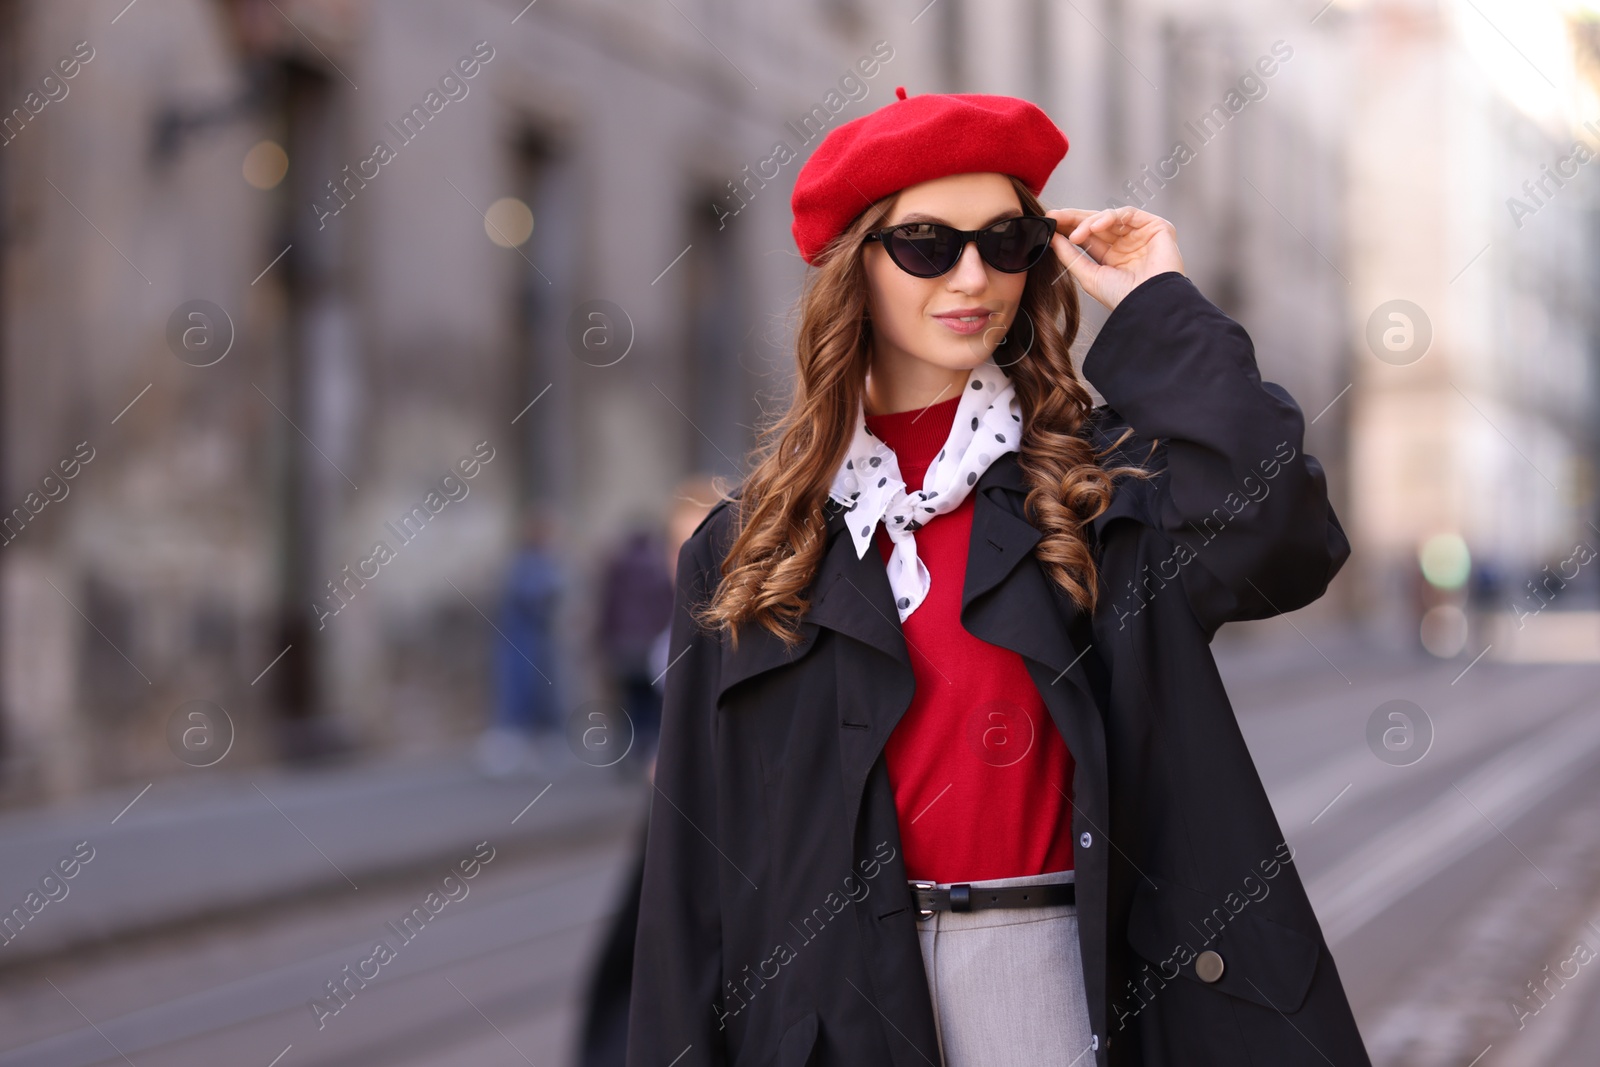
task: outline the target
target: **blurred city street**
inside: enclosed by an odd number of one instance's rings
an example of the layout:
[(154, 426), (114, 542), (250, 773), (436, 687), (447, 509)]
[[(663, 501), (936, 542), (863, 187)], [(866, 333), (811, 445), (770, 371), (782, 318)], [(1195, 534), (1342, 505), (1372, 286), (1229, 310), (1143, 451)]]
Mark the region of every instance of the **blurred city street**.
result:
[[(1493, 1045), (1493, 1063), (1576, 1067), (1594, 1063), (1600, 1044), (1600, 984), (1590, 967), (1553, 995), (1539, 986), (1580, 944), (1600, 945), (1600, 709), (1600, 664), (1430, 663), (1412, 653), (1376, 650), (1369, 641), (1294, 637), (1234, 658), (1218, 656), (1243, 728), (1344, 978), (1375, 1064), (1428, 1067), (1471, 1063)], [(1382, 709), (1381, 727), (1412, 734), (1374, 742), (1371, 723)], [(1530, 982), (1552, 1001), (1547, 1007), (1530, 992)]]
[[(323, 772), (303, 781), (270, 773), (245, 781), (153, 789), (112, 824), (128, 797), (98, 796), (49, 821), (8, 819), (0, 831), (0, 862), (9, 870), (47, 870), (56, 853), (89, 839), (96, 851), (69, 891), (9, 944), (0, 978), (0, 1062), (50, 1064), (117, 1062), (213, 1063), (236, 1060), (268, 1062), (292, 1044), (294, 1062), (416, 1064), (523, 1062), (507, 1038), (538, 1063), (562, 1062), (579, 975), (617, 892), (618, 865), (626, 860), (646, 800), (643, 783), (573, 761), (558, 778), (512, 775), (491, 782), (478, 773), (467, 752), (453, 747), (434, 758)], [(376, 980), (331, 1015), (309, 1007), (382, 937), (401, 947)], [(459, 860), (476, 856), (483, 866), (408, 943), (392, 931)]]

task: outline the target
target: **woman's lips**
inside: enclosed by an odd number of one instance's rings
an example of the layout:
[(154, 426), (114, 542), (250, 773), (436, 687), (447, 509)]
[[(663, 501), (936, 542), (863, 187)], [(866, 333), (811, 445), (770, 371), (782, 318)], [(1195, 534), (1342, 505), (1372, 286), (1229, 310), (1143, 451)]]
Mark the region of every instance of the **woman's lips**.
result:
[(954, 332), (963, 335), (970, 335), (980, 332), (987, 326), (990, 315), (985, 311), (972, 316), (940, 315), (933, 316), (939, 321)]

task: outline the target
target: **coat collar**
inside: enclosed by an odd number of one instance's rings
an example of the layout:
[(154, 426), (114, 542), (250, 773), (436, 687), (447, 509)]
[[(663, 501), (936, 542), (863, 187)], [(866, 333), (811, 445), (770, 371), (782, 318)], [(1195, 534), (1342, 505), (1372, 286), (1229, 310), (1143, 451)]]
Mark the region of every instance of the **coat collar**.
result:
[[(961, 622), (974, 634), (1064, 672), (1078, 656), (1066, 631), (1074, 607), (1039, 565), (1018, 566), (1043, 537), (1042, 531), (1024, 518), (1021, 503), (1029, 487), (1015, 451), (995, 459), (975, 484), (973, 523), (961, 603)], [(902, 664), (909, 675), (910, 661), (885, 568), (875, 546), (859, 559), (845, 530), (845, 513), (830, 503), (825, 554), (810, 589), (811, 606), (799, 623), (803, 640), (791, 650), (762, 626), (745, 627), (736, 650), (722, 642), (718, 699), (727, 689), (758, 674), (802, 658), (815, 643), (819, 627), (829, 628), (870, 646)], [(1120, 480), (1110, 508), (1090, 524), (1096, 538), (1109, 521), (1139, 511), (1142, 483)], [(1048, 610), (1053, 597), (1061, 610)], [(1003, 586), (1000, 596), (987, 595)]]

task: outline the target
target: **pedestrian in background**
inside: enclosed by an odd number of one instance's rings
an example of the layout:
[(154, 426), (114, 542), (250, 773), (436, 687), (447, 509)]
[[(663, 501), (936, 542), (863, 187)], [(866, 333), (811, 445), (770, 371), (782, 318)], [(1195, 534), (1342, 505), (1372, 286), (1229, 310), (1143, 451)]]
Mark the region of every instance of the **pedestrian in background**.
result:
[(497, 777), (523, 771), (542, 773), (558, 769), (566, 764), (563, 713), (564, 697), (556, 643), (557, 616), (568, 581), (554, 551), (557, 529), (555, 514), (542, 504), (529, 504), (523, 514), (519, 548), (509, 563), (496, 615), (497, 633), (493, 644), (494, 706), (490, 724), (477, 741), (477, 761), (482, 772)]
[(632, 744), (625, 762), (642, 772), (654, 751), (659, 727), (661, 695), (652, 681), (650, 654), (660, 632), (669, 625), (674, 590), (661, 536), (653, 522), (638, 518), (603, 565), (595, 641), (604, 664), (609, 684), (625, 712), (632, 729)]
[(1505, 591), (1499, 564), (1493, 560), (1475, 554), (1468, 581), (1467, 604), (1471, 645), (1480, 650), (1496, 641), (1494, 626), (1499, 613), (1507, 610)]

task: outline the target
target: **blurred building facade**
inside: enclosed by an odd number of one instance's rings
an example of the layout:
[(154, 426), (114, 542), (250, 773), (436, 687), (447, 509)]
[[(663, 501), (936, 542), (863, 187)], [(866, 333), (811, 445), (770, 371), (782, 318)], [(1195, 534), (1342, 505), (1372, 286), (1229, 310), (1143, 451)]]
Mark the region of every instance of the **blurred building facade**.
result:
[[(690, 470), (735, 474), (764, 396), (784, 390), (782, 318), (803, 270), (788, 234), (787, 188), (811, 144), (834, 125), (891, 99), (894, 83), (928, 84), (915, 59), (934, 20), (886, 32), (853, 0), (759, 7), (716, 0), (693, 4), (138, 0), (133, 4), (8, 0), (5, 18), (4, 271), (4, 485), (7, 507), (59, 495), (10, 531), (3, 554), (5, 790), (28, 796), (181, 771), (166, 734), (174, 713), (196, 699), (224, 708), (238, 734), (233, 763), (349, 747), (428, 746), (483, 722), (497, 583), (530, 509), (556, 517), (558, 548), (585, 589), (609, 540), (633, 519), (664, 516), (671, 487)], [(591, 596), (570, 597), (563, 634), (568, 707), (595, 695)], [(56, 468), (83, 442), (86, 456), (70, 481)], [(72, 78), (55, 67), (79, 50)]]
[(1420, 544), (1437, 535), (1460, 536), (1479, 568), (1489, 566), (1502, 577), (1490, 608), (1506, 614), (1538, 610), (1543, 598), (1560, 607), (1597, 607), (1556, 596), (1562, 582), (1531, 596), (1526, 585), (1545, 566), (1566, 559), (1580, 542), (1600, 552), (1595, 493), (1597, 359), (1600, 331), (1594, 308), (1600, 240), (1600, 186), (1590, 161), (1600, 150), (1600, 97), (1597, 93), (1596, 8), (1587, 5), (1390, 1), (1365, 5), (1346, 22), (1345, 47), (1364, 76), (1344, 99), (1353, 133), (1347, 197), (1354, 267), (1349, 327), (1357, 342), (1352, 378), (1352, 479), (1360, 494), (1351, 516), (1367, 556), (1364, 605), (1379, 616), (1403, 622)]
[[(1594, 355), (1586, 308), (1593, 194), (1575, 182), (1532, 221), (1547, 236), (1507, 244), (1450, 283), (1502, 202), (1565, 135), (1520, 113), (1451, 51), (1443, 14), (1426, 5), (1347, 4), (1293, 11), (1260, 1), (964, 0), (903, 4), (444, 0), (0, 0), (0, 106), (9, 117), (0, 151), (5, 511), (18, 517), (0, 545), (1, 798), (182, 771), (167, 733), (178, 711), (197, 699), (225, 709), (239, 735), (234, 762), (351, 748), (425, 747), (479, 725), (485, 713), (497, 582), (530, 510), (557, 518), (557, 548), (577, 578), (564, 632), (568, 707), (594, 695), (599, 670), (589, 648), (596, 561), (633, 518), (664, 515), (671, 486), (691, 470), (736, 475), (754, 425), (787, 391), (788, 325), (803, 270), (788, 231), (793, 175), (824, 132), (909, 90), (1022, 94), (1046, 107), (1073, 144), (1044, 197), (1048, 206), (1136, 204), (1172, 220), (1199, 288), (1249, 328), (1265, 375), (1294, 393), (1362, 557), (1351, 588), (1379, 587), (1416, 532), (1450, 522), (1515, 522), (1481, 503), (1540, 492), (1496, 447), (1436, 367), (1474, 367), (1450, 379), (1507, 431), (1528, 422), (1540, 468), (1560, 485), (1587, 485), (1593, 399), (1572, 384)], [(1431, 310), (1435, 348), (1409, 369), (1380, 363), (1365, 342), (1373, 308), (1401, 296)], [(1375, 86), (1366, 65), (1399, 26), (1429, 42)], [(1540, 374), (1524, 374), (1529, 321), (1542, 322)], [(1354, 590), (1312, 610), (1368, 605), (1375, 595)], [(1533, 540), (1501, 530), (1506, 552), (1535, 552)], [(1104, 313), (1090, 305), (1080, 355)]]
[[(1587, 166), (1600, 152), (1600, 5), (1569, 0), (1535, 4), (1449, 0), (1349, 0), (1300, 6), (1233, 0), (1181, 3), (1137, 2), (1066, 6), (1041, 21), (1060, 67), (1031, 82), (980, 79), (977, 88), (1024, 92), (1043, 102), (1076, 141), (1056, 182), (1064, 203), (1131, 203), (1175, 222), (1189, 273), (1210, 298), (1248, 327), (1264, 377), (1289, 388), (1308, 418), (1307, 448), (1324, 462), (1336, 506), (1358, 551), (1315, 614), (1354, 616), (1415, 641), (1419, 549), (1438, 534), (1462, 538), (1476, 567), (1499, 577), (1489, 611), (1539, 610), (1541, 603), (1594, 609), (1571, 571), (1600, 552), (1595, 493), (1599, 328), (1591, 297), (1600, 282), (1600, 187)], [(968, 4), (970, 22), (988, 21), (996, 7)], [(1003, 69), (1002, 44), (979, 70)]]

